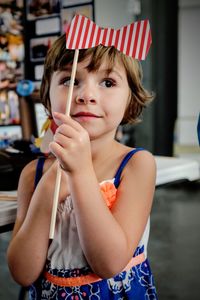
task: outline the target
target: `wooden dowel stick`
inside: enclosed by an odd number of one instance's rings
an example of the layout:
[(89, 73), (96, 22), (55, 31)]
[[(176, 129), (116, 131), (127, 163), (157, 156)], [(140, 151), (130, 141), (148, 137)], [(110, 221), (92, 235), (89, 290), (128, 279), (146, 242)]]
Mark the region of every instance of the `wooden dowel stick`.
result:
[(59, 192), (60, 188), (61, 176), (61, 170), (58, 160), (57, 162), (57, 171), (55, 185), (54, 194), (52, 210), (51, 218), (50, 229), (49, 238), (52, 239), (54, 238), (55, 228), (56, 218), (58, 202)]
[[(55, 228), (56, 218), (58, 202), (59, 192), (60, 188), (61, 176), (61, 169), (59, 163), (57, 163), (57, 170), (55, 186), (53, 203), (51, 219), (50, 228), (49, 238), (52, 239), (54, 238)], [(75, 77), (76, 73), (77, 64), (78, 60), (79, 51), (77, 48), (75, 51), (73, 62), (71, 75), (69, 89), (67, 97), (66, 109), (65, 113), (68, 117), (70, 113), (70, 111), (71, 103)]]
[(79, 51), (77, 48), (75, 51), (73, 62), (71, 75), (69, 89), (67, 97), (66, 109), (65, 113), (68, 117), (70, 113), (70, 111), (71, 103), (73, 90), (75, 77), (76, 73), (77, 64), (78, 60)]

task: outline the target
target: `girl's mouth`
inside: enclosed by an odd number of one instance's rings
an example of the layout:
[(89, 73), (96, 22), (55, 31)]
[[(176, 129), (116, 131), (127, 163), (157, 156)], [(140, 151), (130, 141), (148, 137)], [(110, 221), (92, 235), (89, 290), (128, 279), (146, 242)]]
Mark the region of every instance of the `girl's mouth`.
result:
[(101, 118), (101, 116), (94, 114), (90, 112), (79, 112), (73, 115), (74, 118), (82, 118), (80, 119), (85, 118), (87, 119), (92, 118)]

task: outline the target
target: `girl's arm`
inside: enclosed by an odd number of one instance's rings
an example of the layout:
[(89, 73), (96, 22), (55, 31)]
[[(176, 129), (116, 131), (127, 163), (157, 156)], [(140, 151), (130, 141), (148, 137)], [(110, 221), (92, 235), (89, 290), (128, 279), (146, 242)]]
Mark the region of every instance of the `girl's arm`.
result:
[(107, 207), (101, 193), (98, 181), (93, 166), (91, 157), (90, 142), (86, 131), (81, 125), (70, 118), (60, 114), (54, 114), (64, 123), (57, 130), (54, 138), (54, 142), (50, 144), (51, 151), (55, 154), (66, 171), (69, 175), (70, 190), (74, 206), (79, 236), (82, 248), (89, 264), (95, 273), (102, 277), (111, 277), (121, 271), (129, 262), (142, 236), (150, 213), (155, 185), (155, 162), (153, 156), (145, 150), (137, 153), (131, 158), (123, 172), (120, 185), (117, 192), (117, 200), (111, 211)]
[(47, 251), (49, 244), (49, 230), (53, 195), (56, 170), (56, 166), (54, 163), (52, 166), (43, 176), (37, 186), (36, 190), (34, 192), (34, 184), (36, 161), (31, 161), (23, 170), (20, 177), (18, 189), (18, 208), (16, 221), (13, 232), (12, 238), (8, 248), (7, 254), (8, 264), (13, 277), (19, 284), (26, 286), (31, 284), (36, 280), (43, 269), (47, 255)]
[(85, 255), (91, 267), (96, 274), (103, 278), (108, 278), (112, 277), (124, 269), (132, 257), (136, 249), (143, 234), (150, 213), (154, 191), (155, 183), (155, 164), (154, 159), (151, 154), (145, 151), (141, 151), (131, 158), (123, 173), (121, 182), (117, 192), (117, 200), (111, 211), (107, 207), (99, 189), (99, 185), (94, 174), (91, 170), (74, 173), (70, 178), (70, 184), (71, 192), (76, 213), (76, 218), (80, 240)]

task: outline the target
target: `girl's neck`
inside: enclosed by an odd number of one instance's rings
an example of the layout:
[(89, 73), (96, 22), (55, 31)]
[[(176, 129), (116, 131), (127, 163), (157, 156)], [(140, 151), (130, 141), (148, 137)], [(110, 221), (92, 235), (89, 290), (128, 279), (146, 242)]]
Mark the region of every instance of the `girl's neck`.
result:
[(113, 148), (116, 143), (117, 143), (114, 138), (114, 137), (107, 136), (106, 138), (105, 136), (91, 141), (91, 145), (92, 159), (94, 164), (96, 160), (99, 160), (99, 158), (107, 156), (107, 154), (113, 151)]
[(99, 143), (96, 141), (91, 141), (92, 157), (94, 170), (98, 180), (98, 182), (101, 182), (108, 179), (112, 179), (116, 173), (117, 170), (120, 163), (125, 155), (129, 150), (130, 152), (130, 148), (114, 140), (109, 139), (107, 140), (104, 139), (104, 143)]

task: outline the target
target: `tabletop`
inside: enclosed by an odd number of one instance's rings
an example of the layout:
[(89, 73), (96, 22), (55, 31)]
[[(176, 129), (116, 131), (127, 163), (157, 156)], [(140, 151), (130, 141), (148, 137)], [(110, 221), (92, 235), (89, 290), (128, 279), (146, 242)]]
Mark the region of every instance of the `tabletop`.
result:
[(17, 192), (15, 191), (0, 191), (0, 233), (1, 233), (12, 230), (15, 220), (16, 216), (17, 206)]

